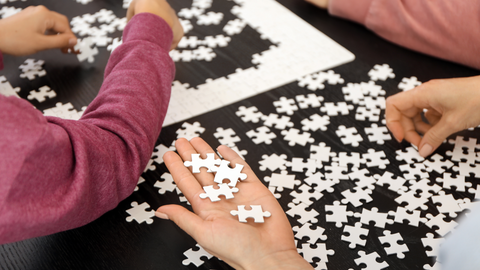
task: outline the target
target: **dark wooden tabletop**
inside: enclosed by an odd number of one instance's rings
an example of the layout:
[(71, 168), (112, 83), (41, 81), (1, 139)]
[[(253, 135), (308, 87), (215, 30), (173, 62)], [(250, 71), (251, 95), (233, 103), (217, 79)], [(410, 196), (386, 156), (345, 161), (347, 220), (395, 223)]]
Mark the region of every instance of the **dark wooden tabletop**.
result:
[[(260, 170), (263, 155), (286, 154), (288, 162), (297, 157), (306, 160), (312, 156), (311, 146), (325, 143), (338, 158), (341, 153), (359, 153), (362, 157), (370, 149), (384, 152), (389, 162), (385, 168), (361, 162), (359, 169), (366, 168), (370, 176), (383, 174), (387, 171), (401, 178), (406, 173), (399, 168), (407, 162), (397, 159), (396, 150), (409, 148), (409, 144), (387, 139), (384, 144), (369, 141), (365, 128), (377, 124), (382, 127), (383, 109), (378, 120), (356, 120), (356, 111), (360, 104), (347, 100), (342, 90), (348, 83), (360, 84), (371, 80), (368, 73), (375, 65), (389, 64), (396, 77), (375, 81), (384, 91), (383, 98), (401, 91), (398, 86), (402, 79), (416, 76), (421, 83), (437, 78), (463, 77), (477, 75), (479, 71), (414, 52), (385, 41), (360, 25), (330, 16), (326, 11), (320, 10), (300, 0), (277, 0), (281, 4), (355, 55), (355, 60), (331, 69), (345, 80), (343, 84), (332, 85), (325, 83), (325, 89), (313, 91), (299, 85), (298, 80), (223, 107), (164, 127), (158, 139), (157, 145), (171, 146), (183, 124), (198, 122), (205, 130), (199, 135), (213, 146), (220, 145), (215, 135), (217, 128), (232, 129), (241, 140), (234, 145), (247, 152), (244, 156), (261, 180), (281, 171)], [(164, 204), (177, 203), (188, 207), (174, 190), (160, 195), (155, 184), (167, 170), (164, 164), (157, 161), (152, 162), (153, 167), (142, 175), (145, 180), (132, 195), (94, 222), (77, 229), (0, 246), (0, 269), (197, 269), (194, 265), (183, 266), (184, 252), (194, 247), (197, 243), (173, 223), (155, 218), (152, 224), (125, 221), (132, 202), (147, 202), (153, 210)], [(319, 213), (316, 218), (309, 221), (313, 226), (325, 229), (326, 240), (319, 240), (317, 245), (323, 244), (335, 253), (328, 256), (327, 268), (332, 269), (360, 269), (366, 266), (354, 260), (360, 258), (359, 252), (378, 253), (381, 262), (386, 262), (389, 269), (423, 269), (425, 264), (434, 265), (435, 257), (430, 257), (421, 239), (432, 233), (439, 239), (443, 236), (426, 224), (430, 217), (439, 215), (438, 205), (430, 198), (425, 204), (426, 210), (419, 208), (424, 221), (415, 226), (393, 222), (394, 216), (387, 216), (393, 223), (378, 227), (373, 223), (362, 225), (368, 232), (365, 245), (349, 249), (349, 242), (341, 240), (345, 226), (353, 226), (361, 219), (352, 215), (340, 228), (326, 220), (325, 206), (344, 199), (342, 192), (354, 188), (358, 182), (346, 179), (335, 183), (333, 192), (322, 191), (323, 196), (306, 207)], [(78, 112), (94, 99), (102, 83), (104, 69), (110, 54), (106, 47), (101, 47), (93, 63), (79, 62), (74, 55), (64, 55), (56, 51), (41, 52), (28, 57), (4, 56), (5, 69), (0, 72), (12, 86), (21, 88), (19, 96), (26, 99), (30, 91), (46, 85), (55, 90), (57, 96), (44, 102), (31, 101), (40, 111), (54, 107), (57, 102), (71, 103)], [(353, 106), (347, 115), (331, 116), (326, 130), (309, 131), (313, 142), (291, 146), (278, 129), (269, 128), (276, 135), (271, 144), (261, 143), (257, 144), (245, 133), (263, 126), (264, 122), (244, 122), (236, 113), (241, 106), (250, 107), (255, 106), (264, 115), (274, 114), (287, 115), (278, 112), (273, 103), (283, 97), (295, 100), (297, 96), (312, 94), (323, 97), (322, 107), (326, 102), (346, 102)], [(238, 68), (246, 69), (253, 66), (252, 55), (267, 50), (274, 42), (260, 39), (255, 29), (246, 27), (241, 39), (232, 43), (232, 47), (214, 49), (220, 60), (211, 62), (199, 61), (193, 63), (177, 62), (177, 80), (195, 87), (209, 78), (226, 77)], [(84, 4), (72, 0), (54, 1), (28, 1), (7, 3), (0, 6), (23, 8), (29, 5), (42, 4), (65, 15), (70, 19), (88, 13), (92, 14), (102, 9), (112, 10), (118, 18), (125, 17), (125, 11), (120, 0), (98, 0)], [(377, 183), (372, 187), (371, 200), (356, 207), (345, 201), (348, 210), (360, 214), (375, 207), (383, 214), (406, 205), (394, 200), (401, 194)], [(401, 234), (408, 249), (403, 260), (387, 253), (379, 238), (385, 234), (385, 230)], [(47, 75), (33, 80), (21, 79), (19, 67), (27, 58), (44, 59)], [(343, 143), (336, 132), (342, 125), (356, 128), (363, 139), (357, 147)], [(327, 115), (318, 108), (308, 107), (288, 116), (296, 129), (302, 130), (301, 121), (314, 114)], [(291, 190), (284, 188), (278, 201), (287, 213), (294, 198)], [(455, 199), (474, 199), (475, 193), (442, 187), (447, 194), (452, 194)], [(213, 257), (198, 269), (231, 269), (224, 263)], [(436, 152), (450, 161), (454, 144), (446, 142)], [(212, 10), (230, 10), (233, 2), (225, 0), (214, 0)], [(477, 139), (480, 132), (476, 129), (462, 132), (449, 137), (454, 140), (458, 135)], [(316, 170), (325, 175), (337, 160), (332, 157)], [(444, 174), (431, 171), (426, 179), (432, 184), (443, 185), (437, 180)], [(171, 4), (178, 11), (193, 4), (191, 0), (181, 0)], [(306, 173), (293, 171), (287, 166), (287, 171), (305, 184)], [(464, 179), (475, 189), (479, 180), (471, 174)], [(303, 225), (297, 216), (289, 216), (292, 227)], [(218, 34), (218, 29), (212, 27), (197, 35)], [(308, 238), (298, 239), (299, 250)], [(115, 31), (110, 37), (121, 37), (121, 31)], [(352, 164), (348, 164), (348, 173), (353, 172)], [(301, 42), (309, 42), (309, 37), (305, 36)], [(445, 171), (455, 173), (454, 166)], [(317, 266), (319, 259), (315, 258), (312, 265)], [(405, 188), (412, 186), (411, 182), (404, 184)], [(451, 160), (457, 167), (461, 162)], [(311, 246), (314, 253), (318, 246)], [(368, 269), (376, 269), (372, 264)]]

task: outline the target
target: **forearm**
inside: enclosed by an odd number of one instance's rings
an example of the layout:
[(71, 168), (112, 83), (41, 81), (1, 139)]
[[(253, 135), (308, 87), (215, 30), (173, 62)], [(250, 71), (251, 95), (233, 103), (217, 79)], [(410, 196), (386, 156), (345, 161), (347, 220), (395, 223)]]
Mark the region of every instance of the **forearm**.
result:
[(99, 93), (78, 122), (51, 117), (45, 118), (27, 102), (13, 97), (0, 98), (0, 105), (9, 110), (0, 112), (0, 134), (2, 138), (0, 160), (9, 160), (3, 167), (0, 163), (0, 244), (53, 233), (81, 226), (93, 220), (114, 207), (132, 192), (151, 155), (156, 140), (159, 134), (167, 108), (175, 66), (167, 53), (173, 36), (167, 24), (157, 16), (150, 14), (139, 14), (133, 18), (124, 31), (124, 43), (113, 52), (106, 69), (104, 82)]
[(477, 45), (480, 41), (480, 29), (468, 25), (477, 25), (480, 21), (478, 14), (480, 10), (480, 3), (473, 1), (428, 1), (406, 0), (330, 0), (329, 7), (330, 14), (354, 21), (364, 25), (380, 36), (394, 43), (419, 52), (479, 69), (480, 69), (480, 58), (474, 57), (480, 53), (480, 49)]

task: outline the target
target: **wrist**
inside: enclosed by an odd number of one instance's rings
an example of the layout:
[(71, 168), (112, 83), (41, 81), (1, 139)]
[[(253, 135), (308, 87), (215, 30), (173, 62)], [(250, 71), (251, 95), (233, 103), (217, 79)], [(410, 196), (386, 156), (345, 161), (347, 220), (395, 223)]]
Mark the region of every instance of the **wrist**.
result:
[(296, 250), (289, 250), (282, 252), (276, 253), (262, 258), (261, 260), (257, 260), (254, 264), (244, 267), (245, 270), (279, 270), (283, 269), (287, 270), (299, 270), (314, 269)]

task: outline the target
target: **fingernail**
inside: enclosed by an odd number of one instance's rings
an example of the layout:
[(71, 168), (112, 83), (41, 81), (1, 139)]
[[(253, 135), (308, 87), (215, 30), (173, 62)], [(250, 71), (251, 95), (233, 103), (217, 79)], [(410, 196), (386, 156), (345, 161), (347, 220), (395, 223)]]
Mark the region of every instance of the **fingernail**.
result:
[(72, 38), (70, 39), (69, 40), (69, 45), (72, 46), (76, 45), (77, 43), (77, 39)]
[(163, 213), (159, 212), (155, 212), (156, 217), (167, 220), (169, 220), (168, 214), (167, 216), (165, 213)]
[(433, 151), (433, 147), (431, 145), (427, 144), (425, 144), (420, 150), (419, 152), (420, 156), (425, 157), (429, 156), (432, 152)]

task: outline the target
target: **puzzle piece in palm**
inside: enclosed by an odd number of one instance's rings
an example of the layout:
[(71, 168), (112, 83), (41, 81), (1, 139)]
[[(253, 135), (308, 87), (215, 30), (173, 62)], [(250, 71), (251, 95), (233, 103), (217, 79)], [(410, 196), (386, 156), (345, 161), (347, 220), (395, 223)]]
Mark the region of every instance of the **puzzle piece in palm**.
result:
[(185, 161), (184, 164), (187, 167), (192, 167), (192, 173), (200, 173), (200, 168), (204, 167), (207, 168), (207, 172), (213, 172), (217, 170), (217, 166), (215, 165), (220, 165), (222, 161), (221, 159), (216, 159), (214, 153), (207, 153), (207, 158), (205, 159), (200, 158), (200, 154), (191, 154), (192, 160), (193, 161)]
[(213, 202), (219, 201), (221, 200), (218, 196), (222, 195), (227, 199), (233, 199), (234, 197), (233, 193), (235, 193), (239, 191), (239, 189), (235, 187), (231, 188), (226, 184), (222, 183), (223, 184), (218, 184), (218, 189), (215, 188), (214, 185), (204, 186), (203, 188), (206, 193), (204, 193), (200, 194), (200, 198), (204, 199), (209, 198)]
[(264, 217), (270, 217), (271, 213), (267, 211), (263, 211), (261, 205), (251, 205), (251, 210), (249, 210), (245, 209), (245, 205), (238, 205), (238, 210), (232, 210), (230, 213), (234, 216), (238, 216), (240, 222), (246, 223), (247, 222), (247, 218), (253, 218), (255, 223), (263, 223), (264, 221)]
[(227, 179), (231, 181), (227, 184), (230, 185), (228, 186), (235, 187), (238, 181), (241, 180), (245, 180), (247, 177), (247, 175), (241, 172), (244, 166), (240, 164), (236, 164), (234, 168), (230, 168), (229, 163), (230, 165), (230, 161), (222, 160), (219, 167), (216, 167), (215, 170), (216, 174), (215, 175), (214, 182), (221, 184), (223, 183), (223, 180)]

